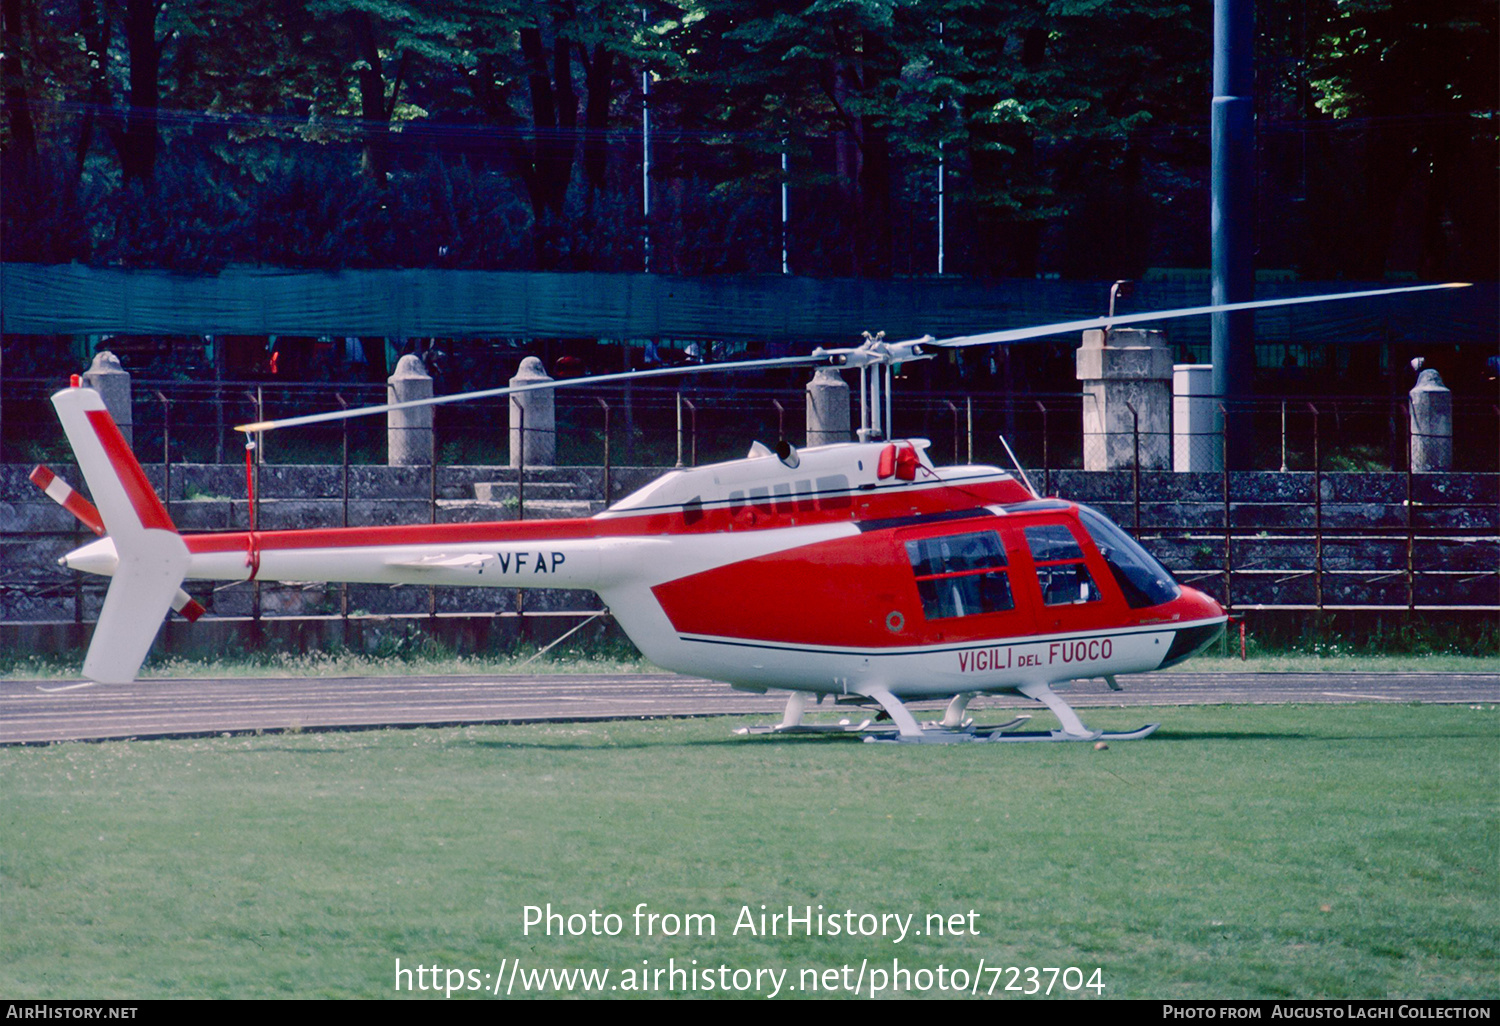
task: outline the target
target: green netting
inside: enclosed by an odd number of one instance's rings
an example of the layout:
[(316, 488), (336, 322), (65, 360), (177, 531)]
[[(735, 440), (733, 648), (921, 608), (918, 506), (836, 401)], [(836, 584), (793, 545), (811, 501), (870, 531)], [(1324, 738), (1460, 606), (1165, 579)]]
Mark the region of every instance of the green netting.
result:
[[(890, 338), (943, 337), (1103, 314), (1108, 282), (942, 279), (851, 280), (785, 276), (685, 277), (639, 274), (504, 272), (417, 269), (324, 272), (245, 268), (202, 277), (158, 271), (0, 263), (0, 332), (21, 334), (306, 335), (365, 335), (395, 337), (489, 337), (698, 338), (851, 344), (865, 331), (885, 331)], [(1467, 290), (1276, 310), (1257, 315), (1257, 337), (1264, 342), (1496, 343), (1498, 288), (1490, 282)], [(1209, 302), (1206, 283), (1142, 282), (1124, 311), (1192, 306)], [(1258, 285), (1259, 298), (1358, 290), (1387, 284), (1281, 282)], [(1172, 325), (1171, 339), (1184, 344), (1206, 344), (1210, 330), (1207, 317)]]

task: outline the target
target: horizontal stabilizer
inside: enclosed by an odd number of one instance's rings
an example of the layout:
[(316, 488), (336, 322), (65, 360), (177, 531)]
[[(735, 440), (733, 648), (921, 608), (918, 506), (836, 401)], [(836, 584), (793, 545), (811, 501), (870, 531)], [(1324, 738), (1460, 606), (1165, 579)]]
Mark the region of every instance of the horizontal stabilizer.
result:
[(84, 676), (101, 683), (128, 683), (133, 680), (148, 652), (167, 611), (175, 605), (190, 557), (183, 540), (175, 532), (143, 531), (120, 556), (120, 563), (111, 581), (83, 668)]

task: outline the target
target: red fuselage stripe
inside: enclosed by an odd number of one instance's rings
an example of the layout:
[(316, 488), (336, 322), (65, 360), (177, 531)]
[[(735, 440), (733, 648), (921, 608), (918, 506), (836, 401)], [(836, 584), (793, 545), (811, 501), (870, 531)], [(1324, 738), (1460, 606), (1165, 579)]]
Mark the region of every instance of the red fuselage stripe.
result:
[(102, 410), (88, 410), (86, 414), (140, 521), (143, 528), (171, 531), (175, 533), (176, 529), (118, 428), (108, 413)]

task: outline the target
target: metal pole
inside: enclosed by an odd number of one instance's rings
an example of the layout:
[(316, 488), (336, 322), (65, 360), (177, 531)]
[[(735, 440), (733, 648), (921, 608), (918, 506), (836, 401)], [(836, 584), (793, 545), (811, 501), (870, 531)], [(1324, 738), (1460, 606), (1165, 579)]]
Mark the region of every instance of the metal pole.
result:
[[(945, 268), (945, 212), (944, 207), (945, 163), (944, 144), (940, 139), (938, 143), (937, 187), (937, 275), (943, 275)], [(943, 40), (944, 30), (941, 20), (938, 25), (940, 48)], [(939, 108), (940, 116), (946, 105), (944, 102)]]
[(1132, 475), (1134, 516), (1133, 514), (1134, 531), (1138, 534), (1140, 527), (1140, 472), (1139, 449), (1139, 428), (1137, 411), (1132, 403), (1126, 402), (1125, 406), (1132, 413), (1133, 435), (1133, 454)]
[(170, 404), (167, 396), (158, 390), (155, 394), (161, 401), (163, 408), (163, 492), (164, 504), (169, 520), (171, 515), (172, 494), (170, 468)]
[(682, 394), (679, 390), (675, 396), (676, 420), (676, 432), (677, 454), (675, 468), (683, 468), (683, 454), (684, 446), (682, 406), (683, 402)]
[(857, 437), (860, 442), (869, 441), (869, 416), (867, 390), (867, 366), (861, 365), (859, 369), (860, 377), (860, 427)]
[[(257, 492), (254, 470), (254, 451), (257, 447), (257, 439), (247, 433), (245, 445), (245, 471), (248, 529), (253, 532), (256, 526), (256, 511), (255, 504)], [(260, 408), (255, 394), (247, 391), (243, 394), (253, 404), (256, 411), (256, 421), (260, 420)]]
[[(1211, 303), (1220, 304), (1253, 300), (1254, 139), (1253, 63), (1254, 21), (1252, 0), (1214, 0), (1213, 98), (1211, 108)], [(1249, 469), (1253, 439), (1247, 413), (1238, 400), (1250, 396), (1253, 386), (1254, 354), (1254, 313), (1250, 311), (1212, 315), (1213, 390), (1235, 411), (1234, 423), (1225, 430), (1225, 464), (1236, 469)]]
[(524, 480), (526, 468), (526, 462), (525, 458), (526, 444), (525, 407), (512, 397), (519, 411), (518, 429), (519, 443), (519, 457), (517, 481), (518, 494), (517, 520), (524, 520)]
[(1285, 474), (1288, 470), (1287, 459), (1287, 406), (1284, 399), (1281, 404), (1281, 472)]
[[(436, 484), (437, 462), (437, 437), (436, 410), (433, 409), (433, 421), (429, 430), (429, 500), (430, 524), (437, 524), (437, 488)], [(437, 610), (436, 586), (428, 585), (428, 618), (435, 618)]]
[(1323, 539), (1321, 497), (1321, 452), (1319, 411), (1313, 403), (1307, 403), (1313, 415), (1314, 504), (1315, 510), (1315, 604), (1321, 612), (1323, 605)]
[[(255, 461), (257, 468), (256, 482), (258, 495), (259, 491), (258, 470), (259, 465), (264, 462), (264, 433), (260, 431), (257, 435), (257, 444)], [(257, 386), (255, 397), (257, 416), (258, 420), (263, 420), (263, 386)]]
[[(633, 407), (633, 391), (631, 379), (627, 378), (623, 385), (623, 409), (625, 417), (625, 461), (628, 466), (631, 462), (634, 454), (634, 439), (635, 427)], [(622, 370), (627, 372), (632, 370), (631, 361), (631, 348), (627, 345), (621, 343), (620, 350), (622, 357)]]
[(788, 216), (789, 210), (787, 177), (788, 173), (788, 156), (786, 150), (786, 141), (784, 138), (781, 156), (781, 272), (784, 276), (789, 273), (788, 256)]
[(944, 222), (942, 222), (942, 184), (944, 184), (944, 157), (942, 157), (942, 142), (939, 138), (938, 145), (938, 273), (942, 276), (942, 260), (944, 260)]
[[(1224, 538), (1223, 572), (1224, 580), (1225, 608), (1232, 606), (1232, 557), (1230, 483), (1228, 460), (1224, 459), (1221, 463), (1222, 510)], [(1221, 444), (1225, 444), (1225, 436), (1227, 432), (1227, 417), (1224, 404), (1219, 403)]]
[[(349, 420), (346, 418), (340, 421), (342, 430), (341, 447), (341, 487), (342, 509), (342, 526), (349, 527)], [(341, 408), (347, 410), (350, 404), (340, 395), (336, 393), (335, 397)]]
[(1044, 403), (1039, 400), (1034, 400), (1042, 415), (1042, 440), (1044, 483), (1044, 492), (1049, 495), (1052, 491), (1050, 484), (1050, 467), (1048, 433), (1048, 412)]
[(972, 400), (972, 396), (966, 396), (966, 403), (967, 447), (967, 463), (973, 465), (973, 421)]
[(690, 430), (690, 465), (696, 467), (697, 463), (696, 458), (696, 405), (689, 399), (683, 400), (688, 407), (690, 420), (689, 422)]
[(1411, 405), (1409, 400), (1405, 403), (1408, 428), (1407, 432), (1405, 485), (1406, 489), (1405, 515), (1406, 519), (1406, 576), (1408, 607), (1409, 612), (1414, 609), (1414, 524), (1413, 507), (1414, 479), (1412, 463), (1413, 438), (1412, 427), (1413, 423)]
[(785, 411), (782, 403), (778, 400), (773, 398), (772, 402), (776, 409), (778, 414), (778, 441), (785, 440), (786, 436), (784, 428), (784, 419)]
[(892, 395), (894, 384), (894, 371), (891, 365), (885, 364), (885, 420), (884, 425), (886, 438), (894, 438), (894, 433), (892, 403)]
[[(647, 274), (651, 269), (650, 200), (650, 129), (649, 106), (649, 71), (643, 66), (641, 74), (643, 142), (642, 175), (643, 256), (643, 269)], [(646, 7), (640, 7), (640, 13), (643, 30), (648, 21)]]
[(950, 400), (945, 400), (947, 406), (951, 412), (953, 424), (953, 459), (955, 466), (959, 461), (959, 441), (958, 418), (958, 407)]
[[(342, 435), (341, 456), (342, 463), (341, 474), (342, 526), (349, 527), (349, 419), (341, 420)], [(341, 585), (340, 611), (342, 620), (347, 621), (349, 614), (349, 583), (344, 581)], [(348, 409), (349, 405), (341, 394), (336, 393), (335, 397), (342, 409)]]
[[(253, 455), (253, 492), (249, 512), (252, 532), (259, 521), (258, 512), (260, 501), (259, 472), (263, 457), (264, 436), (263, 432), (257, 435), (255, 451)], [(258, 624), (261, 618), (261, 583), (258, 579), (253, 583), (252, 598), (252, 619)], [(264, 421), (263, 406), (263, 389), (258, 385), (255, 395), (256, 417), (257, 422)]]

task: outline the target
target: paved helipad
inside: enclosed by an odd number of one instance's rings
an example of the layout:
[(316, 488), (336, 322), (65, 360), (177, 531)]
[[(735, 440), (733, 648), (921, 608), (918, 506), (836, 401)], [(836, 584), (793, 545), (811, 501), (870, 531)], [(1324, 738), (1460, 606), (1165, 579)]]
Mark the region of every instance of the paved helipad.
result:
[[(736, 691), (719, 682), (668, 674), (265, 678), (145, 680), (127, 685), (97, 685), (74, 681), (0, 681), (0, 743), (184, 736), (261, 730), (326, 729), (763, 713), (774, 723), (783, 708), (786, 693), (759, 695)], [(1077, 682), (1063, 694), (1078, 709), (1102, 706), (1402, 702), (1500, 704), (1500, 674), (1396, 673), (1164, 673), (1119, 678), (1126, 690), (1113, 693), (1099, 680)], [(1044, 711), (1040, 705), (1017, 695), (977, 699), (969, 709), (1000, 708)]]

